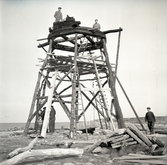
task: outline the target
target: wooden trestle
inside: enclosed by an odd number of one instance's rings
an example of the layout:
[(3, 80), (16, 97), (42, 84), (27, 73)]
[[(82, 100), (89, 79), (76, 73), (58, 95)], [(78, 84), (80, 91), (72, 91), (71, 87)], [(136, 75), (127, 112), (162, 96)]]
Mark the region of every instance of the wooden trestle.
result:
[[(75, 24), (76, 21), (70, 23), (66, 21), (58, 24), (62, 26), (58, 29), (55, 23), (44, 43), (38, 45), (38, 47), (44, 49), (48, 46), (48, 50), (46, 53), (46, 59), (39, 59), (42, 64), (41, 68), (39, 69), (38, 78), (35, 89), (29, 114), (24, 133), (27, 134), (32, 119), (36, 116), (36, 121), (37, 119), (39, 110), (43, 107), (46, 106), (47, 115), (45, 117), (41, 135), (45, 138), (47, 123), (48, 125), (50, 107), (52, 103), (59, 103), (70, 120), (70, 137), (73, 138), (76, 132), (78, 122), (91, 105), (97, 110), (99, 116), (99, 120), (103, 119), (107, 124), (107, 128), (114, 129), (112, 118), (113, 116), (117, 121), (119, 129), (125, 127), (122, 112), (119, 103), (115, 87), (115, 71), (110, 62), (108, 55), (106, 44), (106, 33), (118, 33), (119, 37), (122, 30), (121, 28), (107, 31), (101, 31), (92, 28), (79, 26), (80, 23)], [(79, 100), (78, 93), (79, 89), (84, 99), (84, 107), (81, 113), (78, 109)], [(93, 82), (97, 84), (97, 88), (91, 88), (91, 83)], [(105, 90), (109, 90), (109, 96), (105, 96)], [(110, 107), (115, 107), (113, 112)], [(110, 104), (107, 105), (106, 98)], [(58, 109), (56, 113), (60, 113)], [(120, 43), (120, 38), (118, 40)]]

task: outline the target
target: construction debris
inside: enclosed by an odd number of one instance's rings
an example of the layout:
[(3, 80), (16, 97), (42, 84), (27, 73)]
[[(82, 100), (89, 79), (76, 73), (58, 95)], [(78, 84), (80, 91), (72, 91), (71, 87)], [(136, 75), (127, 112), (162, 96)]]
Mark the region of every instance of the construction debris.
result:
[(154, 152), (160, 151), (158, 152), (161, 156), (164, 150), (164, 145), (159, 139), (154, 137), (150, 138), (148, 138), (146, 134), (142, 133), (139, 129), (132, 124), (127, 124), (127, 127), (124, 129), (120, 129), (113, 131), (109, 131), (109, 129), (106, 133), (105, 131), (102, 132), (106, 134), (106, 138), (105, 139), (101, 139), (97, 141), (93, 144), (88, 147), (85, 148), (85, 152), (91, 152), (93, 153), (96, 148), (101, 147), (106, 147), (110, 149), (124, 149), (132, 145), (141, 145), (144, 152), (144, 150), (150, 151), (148, 152), (153, 155)]
[[(84, 134), (78, 135), (78, 139), (68, 139), (67, 134), (61, 134), (57, 132), (61, 139), (58, 138), (57, 134), (49, 134), (47, 139), (42, 138), (38, 137), (34, 138), (27, 147), (19, 148), (8, 154), (8, 159), (0, 163), (0, 165), (7, 165), (11, 164), (11, 165), (23, 162), (31, 157), (31, 160), (40, 159), (46, 158), (63, 157), (79, 156), (83, 154), (107, 154), (111, 155), (110, 161), (115, 162), (133, 162), (159, 164), (165, 164), (166, 160), (166, 147), (163, 142), (161, 142), (158, 138), (153, 135), (147, 135), (139, 130), (137, 127), (131, 124), (127, 124), (126, 128), (119, 129), (112, 131), (112, 130), (96, 128), (93, 134), (89, 134), (89, 139), (87, 140), (83, 139)], [(52, 149), (46, 148), (45, 146), (49, 147), (51, 145)], [(128, 154), (133, 152), (135, 154)], [(77, 146), (82, 146), (81, 148)]]

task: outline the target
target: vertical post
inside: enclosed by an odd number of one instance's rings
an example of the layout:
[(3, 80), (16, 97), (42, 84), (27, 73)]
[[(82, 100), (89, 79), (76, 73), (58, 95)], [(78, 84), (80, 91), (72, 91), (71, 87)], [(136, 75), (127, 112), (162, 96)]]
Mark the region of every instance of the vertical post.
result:
[(74, 68), (73, 72), (72, 87), (72, 96), (71, 107), (71, 111), (70, 126), (70, 138), (74, 138), (74, 134), (76, 130), (76, 125), (75, 121), (76, 123), (76, 118), (75, 113), (76, 107), (75, 102), (76, 104), (76, 77), (77, 67), (76, 69), (77, 65), (77, 60), (76, 62), (77, 58), (78, 51), (77, 40), (77, 34), (75, 34), (75, 46), (74, 61)]
[[(114, 85), (116, 81), (116, 76), (117, 76), (117, 69), (118, 69), (118, 58), (119, 58), (120, 38), (121, 38), (121, 30), (119, 31), (119, 34), (118, 34), (118, 45), (117, 44), (116, 65), (115, 65), (115, 72), (114, 72), (114, 75), (115, 77), (114, 77)], [(110, 114), (112, 114), (113, 111), (113, 101), (114, 101), (114, 99), (111, 100)], [(121, 28), (120, 28), (121, 29)]]
[[(36, 105), (36, 116), (35, 120), (34, 129), (37, 130), (37, 124), (38, 126), (37, 122), (39, 117), (39, 98), (37, 98)], [(38, 91), (37, 97), (41, 95), (38, 95), (41, 93), (39, 92)]]
[(118, 64), (119, 53), (120, 43), (121, 31), (119, 31), (118, 38), (117, 52), (116, 57), (116, 62), (114, 75), (115, 75), (114, 83), (115, 83), (117, 74)]
[(41, 134), (42, 137), (45, 137), (46, 135), (46, 133), (49, 121), (49, 116), (51, 108), (52, 100), (55, 86), (57, 74), (59, 72), (56, 70), (53, 76), (52, 84), (52, 88), (50, 89), (50, 93), (48, 97), (46, 109), (43, 123)]
[(117, 121), (118, 125), (118, 128), (124, 128), (125, 126), (123, 119), (123, 115), (120, 107), (117, 95), (115, 87), (114, 79), (110, 63), (108, 55), (106, 46), (105, 39), (102, 40), (103, 43), (104, 53), (106, 61), (106, 64), (108, 68), (109, 74), (109, 86), (111, 89), (112, 95), (114, 98), (113, 104), (114, 104), (116, 116)]

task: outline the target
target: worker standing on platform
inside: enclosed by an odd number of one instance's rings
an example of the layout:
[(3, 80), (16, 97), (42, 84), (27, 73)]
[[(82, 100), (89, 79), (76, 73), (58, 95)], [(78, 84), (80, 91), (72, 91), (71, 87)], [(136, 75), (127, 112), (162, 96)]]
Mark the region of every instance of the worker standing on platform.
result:
[(150, 112), (151, 108), (149, 107), (147, 107), (147, 111), (148, 111), (145, 116), (145, 121), (147, 122), (149, 130), (150, 130), (150, 134), (153, 134), (154, 132), (154, 125), (156, 121), (154, 114), (151, 110)]
[[(100, 24), (98, 23), (98, 19), (95, 19), (95, 23), (94, 23), (92, 28), (95, 29), (100, 30), (101, 28)], [(97, 42), (101, 40), (97, 37), (95, 37), (94, 40), (95, 41)]]
[(49, 132), (53, 133), (55, 130), (55, 118), (56, 112), (53, 106), (51, 106), (51, 108), (49, 120)]
[(93, 28), (99, 30), (101, 29), (101, 27), (99, 23), (98, 24), (98, 19), (95, 19), (95, 23), (93, 24)]
[(61, 22), (63, 18), (63, 16), (61, 10), (63, 8), (59, 7), (58, 6), (58, 11), (56, 11), (54, 15), (55, 19), (55, 22)]

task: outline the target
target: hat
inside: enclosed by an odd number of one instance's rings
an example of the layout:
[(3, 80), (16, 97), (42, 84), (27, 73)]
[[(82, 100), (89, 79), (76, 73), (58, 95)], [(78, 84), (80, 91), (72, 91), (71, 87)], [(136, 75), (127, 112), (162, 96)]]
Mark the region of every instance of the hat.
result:
[(58, 7), (58, 9), (63, 9), (60, 7)]
[(147, 109), (152, 109), (149, 107), (147, 107)]

